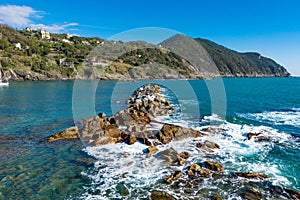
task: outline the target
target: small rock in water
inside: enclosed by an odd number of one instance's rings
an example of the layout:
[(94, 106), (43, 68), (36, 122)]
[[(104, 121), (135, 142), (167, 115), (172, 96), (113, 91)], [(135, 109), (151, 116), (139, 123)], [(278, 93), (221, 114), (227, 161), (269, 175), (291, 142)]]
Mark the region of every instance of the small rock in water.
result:
[(189, 170), (196, 171), (200, 170), (201, 168), (202, 167), (197, 164), (192, 164), (189, 168)]
[(244, 199), (251, 200), (261, 200), (262, 198), (262, 194), (258, 191), (254, 189), (246, 187), (244, 188), (239, 189), (237, 193)]
[(164, 182), (168, 183), (172, 183), (174, 181), (178, 179), (183, 175), (181, 171), (175, 171), (174, 173), (169, 176), (164, 178), (164, 180), (163, 178)]
[(254, 173), (248, 172), (235, 172), (234, 174), (240, 177), (249, 178), (257, 178), (262, 179), (269, 178), (267, 175), (263, 174)]
[(150, 196), (150, 200), (174, 200), (176, 199), (172, 196), (164, 192), (158, 191), (154, 191), (156, 192), (152, 192)]
[(180, 153), (179, 156), (184, 159), (190, 158), (188, 157), (190, 156), (189, 153), (187, 151), (184, 151)]
[(199, 148), (209, 148), (214, 149), (215, 148), (220, 149), (220, 146), (216, 143), (206, 140), (205, 139), (204, 143), (198, 143), (195, 145)]
[(78, 139), (79, 137), (78, 133), (78, 129), (77, 126), (72, 126), (72, 127), (65, 129), (65, 130), (53, 135), (49, 136), (47, 139), (48, 142), (52, 142), (57, 140), (70, 139)]
[(205, 161), (204, 164), (205, 168), (209, 169), (213, 171), (217, 171), (219, 172), (224, 171), (224, 168), (218, 163), (217, 163), (210, 161)]
[(147, 156), (148, 158), (152, 156), (151, 155), (158, 151), (158, 150), (156, 146), (151, 146), (147, 148), (148, 155)]

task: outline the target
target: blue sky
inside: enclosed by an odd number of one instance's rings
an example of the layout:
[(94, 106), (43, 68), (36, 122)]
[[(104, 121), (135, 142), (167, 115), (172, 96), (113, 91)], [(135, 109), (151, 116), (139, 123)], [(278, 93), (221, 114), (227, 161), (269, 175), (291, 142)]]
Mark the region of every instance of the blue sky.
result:
[(229, 48), (243, 52), (248, 51), (256, 51), (267, 57), (271, 57), (284, 66), (294, 75), (300, 75), (300, 1), (294, 0), (279, 1), (275, 0), (256, 0), (246, 1), (228, 0), (218, 1), (214, 0), (206, 1), (199, 0), (171, 1), (154, 0), (150, 1), (133, 0), (123, 1), (95, 1), (97, 0), (73, 1), (67, 0), (61, 1), (55, 0), (47, 1), (25, 0), (8, 0), (0, 5), (0, 21), (17, 28), (22, 28), (28, 26), (47, 29), (53, 32), (69, 33), (86, 36), (97, 36), (105, 39), (121, 32), (136, 28), (149, 27), (157, 27), (171, 29), (182, 33), (192, 37), (200, 37), (212, 40)]

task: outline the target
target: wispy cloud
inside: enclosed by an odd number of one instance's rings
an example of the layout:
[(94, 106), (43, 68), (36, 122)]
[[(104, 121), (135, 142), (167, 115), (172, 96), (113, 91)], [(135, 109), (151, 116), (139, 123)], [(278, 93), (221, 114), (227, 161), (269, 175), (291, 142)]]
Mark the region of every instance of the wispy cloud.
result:
[(50, 32), (59, 32), (65, 30), (69, 27), (75, 26), (79, 26), (78, 25), (77, 23), (65, 23), (61, 25), (57, 24), (48, 25), (40, 24), (31, 24), (27, 25), (31, 28), (36, 29), (41, 29), (46, 30)]
[(37, 24), (33, 21), (36, 19), (40, 19), (44, 17), (41, 14), (45, 12), (35, 10), (31, 7), (27, 6), (11, 5), (0, 5), (0, 23), (6, 24), (10, 26), (19, 28), (26, 27), (30, 27), (34, 29), (41, 29), (46, 30), (50, 32), (56, 32), (67, 31), (69, 27), (79, 26), (76, 22), (71, 23), (55, 24), (45, 25), (47, 24)]

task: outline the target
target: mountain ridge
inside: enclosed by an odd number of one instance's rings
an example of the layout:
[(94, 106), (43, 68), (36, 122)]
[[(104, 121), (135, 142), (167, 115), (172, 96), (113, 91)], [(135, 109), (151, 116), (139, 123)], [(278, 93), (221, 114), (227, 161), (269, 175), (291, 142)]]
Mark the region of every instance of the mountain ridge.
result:
[[(23, 29), (25, 30), (15, 30), (7, 26), (0, 24), (0, 68), (4, 69), (4, 74), (11, 77), (11, 79), (16, 81), (33, 80), (54, 80), (83, 79), (115, 79), (119, 80), (146, 79), (175, 79), (179, 78), (196, 79), (201, 79), (219, 77), (290, 77), (289, 72), (282, 66), (277, 63), (273, 60), (262, 56), (258, 53), (242, 53), (232, 50), (208, 40), (199, 38), (191, 38), (177, 34), (167, 39), (158, 45), (153, 45), (143, 41), (137, 42), (124, 42), (108, 41), (95, 37), (91, 38), (74, 36), (67, 34), (54, 34), (39, 30)], [(114, 55), (109, 52), (118, 53)], [(164, 73), (156, 73), (159, 71)]]

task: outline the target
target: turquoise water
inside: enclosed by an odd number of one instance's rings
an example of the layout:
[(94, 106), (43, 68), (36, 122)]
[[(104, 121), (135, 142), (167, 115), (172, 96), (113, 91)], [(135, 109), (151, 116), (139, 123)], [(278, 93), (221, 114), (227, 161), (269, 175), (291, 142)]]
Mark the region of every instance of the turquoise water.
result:
[[(95, 167), (100, 159), (97, 153), (97, 148), (92, 149), (84, 147), (80, 141), (62, 141), (51, 143), (44, 142), (46, 137), (74, 124), (73, 118), (79, 119), (91, 116), (98, 112), (103, 112), (110, 114), (126, 107), (125, 101), (133, 91), (146, 82), (82, 81), (75, 83), (71, 81), (59, 81), (55, 82), (12, 82), (9, 87), (0, 87), (0, 199), (41, 199), (57, 199), (90, 198), (114, 194), (113, 189), (105, 189), (108, 179), (113, 186), (113, 181), (104, 176), (99, 174), (99, 168)], [(220, 153), (219, 158), (225, 169), (240, 170), (251, 170), (268, 174), (274, 183), (299, 191), (300, 167), (300, 78), (234, 78), (230, 79), (223, 79), (224, 89), (219, 80), (201, 81), (161, 81), (155, 82), (168, 88), (167, 95), (173, 104), (178, 104), (179, 114), (169, 121), (196, 128), (211, 124), (226, 128), (229, 136), (219, 142), (224, 148), (224, 154)], [(278, 139), (268, 144), (253, 144), (243, 143), (235, 138), (244, 137), (248, 130), (266, 130)], [(96, 93), (88, 91), (98, 85)], [(94, 99), (95, 101), (92, 108), (88, 107)], [(128, 185), (133, 179), (126, 183), (127, 179), (123, 181)], [(72, 91), (75, 85), (76, 92)]]

